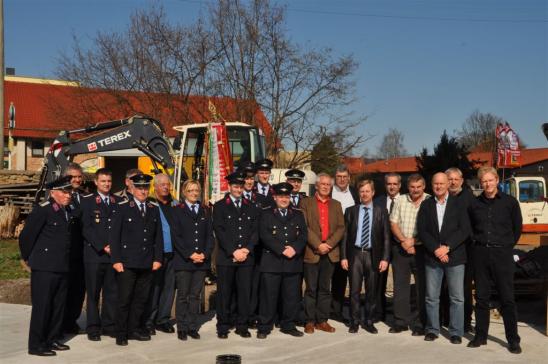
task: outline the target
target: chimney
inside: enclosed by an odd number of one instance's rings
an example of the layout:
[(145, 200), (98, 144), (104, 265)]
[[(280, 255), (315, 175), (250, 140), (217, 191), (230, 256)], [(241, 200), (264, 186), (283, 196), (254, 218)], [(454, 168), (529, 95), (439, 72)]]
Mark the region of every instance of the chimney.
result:
[(5, 75), (6, 74), (8, 76), (15, 76), (15, 68), (13, 67), (6, 67)]

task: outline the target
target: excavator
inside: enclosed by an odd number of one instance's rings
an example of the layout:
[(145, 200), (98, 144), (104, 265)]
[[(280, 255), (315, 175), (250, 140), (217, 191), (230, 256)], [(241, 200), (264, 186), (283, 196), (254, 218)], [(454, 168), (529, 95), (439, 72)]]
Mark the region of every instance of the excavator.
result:
[[(161, 169), (173, 178), (175, 171), (175, 153), (162, 125), (158, 120), (139, 115), (129, 118), (99, 123), (83, 128), (67, 131), (61, 131), (50, 147), (46, 155), (34, 201), (39, 202), (45, 191), (45, 184), (60, 177), (75, 155), (104, 152), (118, 150), (135, 148), (150, 158), (154, 167), (152, 172), (159, 173)], [(90, 134), (94, 135), (74, 141), (70, 139), (72, 134)], [(182, 178), (186, 179), (184, 172)]]

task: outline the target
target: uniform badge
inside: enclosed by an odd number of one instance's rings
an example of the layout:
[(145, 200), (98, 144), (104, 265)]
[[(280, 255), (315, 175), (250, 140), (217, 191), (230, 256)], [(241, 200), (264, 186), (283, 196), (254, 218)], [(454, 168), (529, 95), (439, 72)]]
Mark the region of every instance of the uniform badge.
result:
[(115, 203), (116, 201), (114, 197), (112, 196), (110, 196), (110, 203)]
[(98, 196), (96, 196), (96, 203), (99, 204), (102, 202), (101, 198), (98, 194)]
[(277, 231), (276, 230), (276, 226), (273, 226), (272, 235), (276, 235)]
[(100, 221), (99, 214), (96, 214), (95, 217), (95, 222), (98, 224)]
[(130, 207), (133, 207), (131, 208), (135, 207), (135, 205), (134, 201), (130, 201), (129, 203)]
[(59, 211), (60, 208), (58, 204), (57, 203), (53, 203), (53, 204), (52, 206), (55, 212)]

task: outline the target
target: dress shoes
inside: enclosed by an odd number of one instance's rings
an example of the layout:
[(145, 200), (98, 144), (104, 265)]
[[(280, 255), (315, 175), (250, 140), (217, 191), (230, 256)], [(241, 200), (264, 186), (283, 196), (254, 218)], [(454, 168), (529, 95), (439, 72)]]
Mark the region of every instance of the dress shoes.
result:
[(175, 331), (174, 327), (168, 323), (166, 323), (162, 324), (156, 325), (156, 330), (158, 330), (165, 333), (174, 333)]
[(334, 327), (333, 327), (327, 322), (323, 322), (315, 325), (315, 329), (322, 331), (328, 332), (329, 333), (333, 333), (336, 331)]
[(149, 341), (151, 340), (151, 336), (148, 333), (136, 331), (132, 333), (128, 336), (129, 341), (130, 340), (145, 341)]
[(101, 341), (101, 337), (99, 333), (88, 333), (87, 336), (89, 341)]
[(53, 356), (57, 355), (55, 351), (48, 349), (43, 348), (40, 348), (36, 349), (29, 349), (28, 352), (29, 355), (44, 356)]
[(280, 332), (281, 332), (288, 335), (295, 337), (300, 337), (304, 336), (304, 334), (303, 332), (296, 329), (297, 328), (294, 328), (290, 329), (286, 329), (288, 330), (281, 329)]
[(126, 346), (128, 345), (128, 341), (126, 337), (117, 337), (116, 340), (116, 345), (121, 346)]
[(462, 340), (460, 336), (457, 336), (455, 335), (450, 337), (450, 342), (453, 344), (461, 344), (462, 342)]
[(348, 332), (351, 333), (357, 333), (359, 329), (359, 325), (355, 324), (350, 324)]
[(439, 337), (435, 334), (430, 332), (428, 334), (427, 332), (424, 338), (424, 341), (434, 341)]
[(236, 330), (235, 333), (243, 338), (249, 338), (251, 337), (251, 333), (246, 329), (242, 329), (244, 330)]
[(200, 339), (201, 336), (200, 335), (197, 330), (191, 330), (188, 332), (188, 336), (192, 338), (192, 339), (196, 339), (196, 340)]
[(55, 351), (63, 351), (70, 350), (70, 347), (57, 341), (53, 341), (49, 346), (49, 349)]
[(154, 327), (150, 326), (146, 326), (145, 328), (145, 332), (146, 331), (148, 335), (153, 336), (151, 335), (156, 335), (156, 329)]
[(425, 334), (425, 333), (424, 329), (418, 328), (414, 329), (413, 328), (412, 335), (413, 336), (424, 336)]
[(478, 338), (475, 337), (474, 339), (467, 344), (467, 347), (474, 348), (476, 348), (483, 345), (486, 345), (487, 343), (486, 339), (482, 339)]
[(515, 354), (519, 354), (523, 351), (522, 350), (519, 343), (517, 342), (511, 342), (513, 343), (508, 343), (508, 351), (511, 353)]
[(227, 339), (228, 337), (228, 333), (217, 333), (217, 337), (220, 339)]
[(378, 334), (378, 330), (377, 329), (374, 325), (372, 321), (366, 321), (363, 325), (363, 329), (368, 332), (372, 334)]
[(389, 333), (400, 333), (408, 330), (408, 327), (402, 326), (394, 326), (389, 329)]
[(267, 333), (261, 332), (257, 332), (257, 339), (266, 339), (268, 335)]
[(178, 339), (184, 341), (188, 340), (187, 339), (187, 332), (185, 331), (178, 331), (177, 334)]
[(314, 323), (310, 322), (309, 322), (305, 324), (304, 332), (307, 334), (313, 334), (315, 330), (314, 327)]

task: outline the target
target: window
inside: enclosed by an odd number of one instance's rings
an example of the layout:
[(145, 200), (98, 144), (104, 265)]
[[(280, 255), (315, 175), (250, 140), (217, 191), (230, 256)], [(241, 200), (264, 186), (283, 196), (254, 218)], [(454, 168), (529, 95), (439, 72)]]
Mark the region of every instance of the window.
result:
[(519, 202), (540, 202), (544, 201), (544, 185), (542, 181), (528, 180), (519, 182)]
[(42, 141), (32, 141), (31, 144), (31, 156), (34, 157), (43, 157), (44, 155), (44, 142)]

